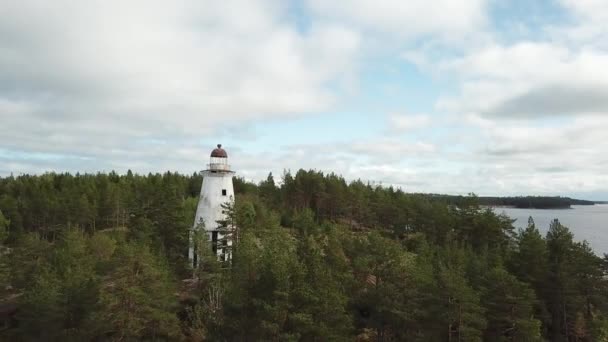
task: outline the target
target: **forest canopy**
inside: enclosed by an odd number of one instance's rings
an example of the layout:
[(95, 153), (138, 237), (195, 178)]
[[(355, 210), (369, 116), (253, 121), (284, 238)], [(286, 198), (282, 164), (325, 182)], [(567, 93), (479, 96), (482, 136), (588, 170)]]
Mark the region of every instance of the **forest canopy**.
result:
[(544, 237), (530, 218), (527, 228), (515, 231), (512, 220), (485, 208), (476, 196), (453, 198), (406, 193), (391, 187), (374, 186), (360, 181), (348, 182), (337, 174), (300, 170), (294, 174), (286, 171), (278, 182), (270, 173), (267, 179), (257, 184), (234, 178), (236, 203), (224, 209), (239, 229), (239, 242), (234, 246), (232, 263), (220, 263), (209, 249), (201, 249), (199, 265), (193, 270), (186, 256), (202, 179), (199, 174), (81, 174), (53, 173), (0, 178), (0, 340), (48, 341), (119, 340), (309, 341), (608, 341), (608, 257), (599, 258), (585, 242), (576, 242), (570, 230), (555, 219)]

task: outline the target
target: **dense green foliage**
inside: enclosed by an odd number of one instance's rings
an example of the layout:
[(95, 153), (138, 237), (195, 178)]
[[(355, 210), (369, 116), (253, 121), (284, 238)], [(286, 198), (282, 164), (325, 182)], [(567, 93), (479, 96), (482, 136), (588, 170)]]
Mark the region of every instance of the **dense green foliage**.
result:
[[(48, 341), (117, 340), (306, 341), (603, 341), (608, 339), (608, 258), (598, 258), (585, 243), (574, 242), (571, 232), (555, 220), (544, 238), (531, 220), (527, 228), (515, 233), (511, 220), (481, 207), (476, 196), (464, 197), (455, 202), (445, 198), (403, 193), (399, 190), (372, 186), (359, 181), (348, 183), (337, 175), (302, 170), (284, 174), (279, 186), (271, 175), (258, 185), (235, 178), (236, 205), (224, 208), (237, 227), (232, 264), (220, 263), (208, 248), (200, 248), (198, 268), (189, 268), (186, 254), (202, 177), (175, 174), (119, 175), (114, 173), (91, 175), (50, 174), (0, 178), (0, 284), (4, 301), (16, 300), (18, 308), (8, 328), (0, 331), (0, 340)], [(208, 247), (206, 238), (196, 236), (195, 243)]]

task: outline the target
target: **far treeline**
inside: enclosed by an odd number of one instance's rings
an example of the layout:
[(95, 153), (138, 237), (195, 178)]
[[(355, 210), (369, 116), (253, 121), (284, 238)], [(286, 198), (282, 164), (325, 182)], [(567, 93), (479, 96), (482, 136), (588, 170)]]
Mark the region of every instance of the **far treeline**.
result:
[(348, 182), (338, 175), (301, 170), (294, 174), (285, 171), (279, 183), (271, 175), (257, 185), (235, 177), (236, 204), (224, 207), (229, 221), (237, 226), (232, 264), (218, 262), (207, 241), (195, 239), (201, 250), (199, 266), (192, 270), (186, 256), (202, 178), (174, 173), (154, 174), (47, 174), (0, 178), (0, 340), (7, 341), (493, 341), (608, 341), (608, 256), (598, 257), (586, 242), (576, 242), (570, 230), (555, 220), (544, 237), (531, 219), (526, 229), (515, 231), (512, 220), (484, 207), (476, 196), (463, 197), (455, 202), (426, 195), (408, 194), (394, 188), (374, 186), (360, 181)]
[[(543, 196), (528, 196), (506, 197), (485, 197), (477, 197), (479, 204), (485, 206), (498, 206), (519, 208), (540, 209), (564, 209), (571, 208), (571, 205), (589, 205), (602, 204), (603, 202), (575, 199), (567, 197), (561, 197), (557, 196), (553, 197)], [(435, 198), (439, 198), (449, 203), (455, 204), (463, 200), (464, 196), (459, 196), (435, 194), (426, 195)]]

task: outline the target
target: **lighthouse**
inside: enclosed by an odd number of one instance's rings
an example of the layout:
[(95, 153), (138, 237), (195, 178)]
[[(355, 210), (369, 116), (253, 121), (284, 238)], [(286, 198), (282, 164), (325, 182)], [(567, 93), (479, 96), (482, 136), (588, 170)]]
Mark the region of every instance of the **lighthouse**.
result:
[[(223, 226), (217, 222), (226, 222), (227, 216), (223, 207), (227, 204), (234, 202), (234, 191), (232, 179), (234, 174), (229, 165), (227, 152), (223, 149), (221, 144), (218, 144), (216, 148), (211, 152), (210, 161), (206, 170), (202, 171), (203, 180), (196, 212), (193, 230), (204, 229), (211, 244), (210, 247), (217, 256), (219, 261), (227, 261), (231, 259), (231, 255), (230, 248), (232, 245), (231, 237), (225, 228), (232, 228)], [(197, 254), (195, 246), (191, 245), (189, 249), (189, 259), (196, 267), (197, 261)]]

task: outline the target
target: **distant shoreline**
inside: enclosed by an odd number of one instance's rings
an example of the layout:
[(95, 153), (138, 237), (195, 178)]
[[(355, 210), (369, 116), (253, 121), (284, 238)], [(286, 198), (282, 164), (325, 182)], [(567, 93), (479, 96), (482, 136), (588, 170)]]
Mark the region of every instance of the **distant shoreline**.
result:
[[(571, 209), (571, 205), (585, 205), (590, 206), (598, 204), (608, 204), (608, 202), (600, 201), (593, 201), (577, 199), (567, 197), (553, 196), (528, 196), (506, 197), (500, 197), (481, 196), (476, 197), (479, 205), (488, 207), (505, 208), (530, 209)], [(471, 197), (434, 194), (425, 194), (432, 198), (445, 201), (454, 204), (463, 203), (471, 198)]]
[(525, 209), (546, 210), (561, 210), (576, 209), (572, 206), (594, 206), (599, 205), (599, 206), (608, 205), (608, 203), (603, 202), (605, 203), (597, 202), (599, 203), (580, 205), (582, 204), (573, 204), (573, 205), (569, 207), (563, 207), (547, 208), (525, 207), (518, 207), (511, 205), (482, 205), (482, 207), (491, 208), (499, 208), (520, 209)]
[[(569, 207), (550, 207), (552, 208), (542, 207), (539, 208), (535, 207), (519, 207), (511, 205), (485, 205), (483, 207), (490, 208), (494, 208), (498, 209), (501, 208), (516, 209), (520, 209), (524, 210), (524, 209), (545, 210), (566, 210), (575, 209), (571, 206)], [(584, 205), (587, 206), (592, 206), (596, 204), (592, 204), (590, 205)]]

